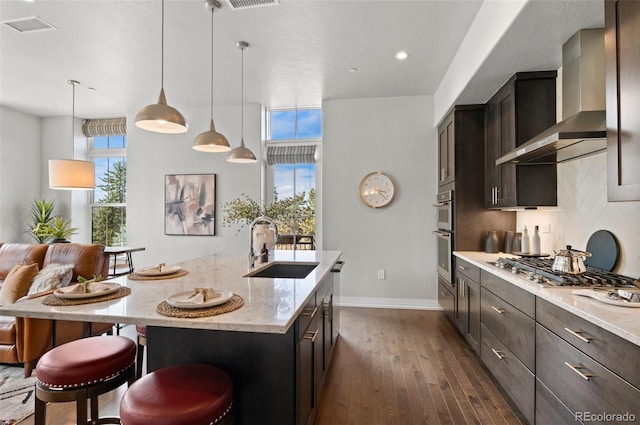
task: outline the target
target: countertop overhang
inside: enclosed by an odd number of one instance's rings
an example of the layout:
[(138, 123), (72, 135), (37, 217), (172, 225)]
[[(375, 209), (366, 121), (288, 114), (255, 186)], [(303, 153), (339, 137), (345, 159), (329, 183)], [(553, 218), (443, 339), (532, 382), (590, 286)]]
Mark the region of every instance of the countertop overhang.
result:
[[(89, 304), (66, 306), (50, 306), (42, 304), (42, 298), (31, 299), (0, 308), (0, 315), (60, 320), (131, 324), (168, 327), (286, 334), (289, 329), (321, 283), (330, 272), (341, 255), (341, 251), (274, 251), (270, 262), (315, 262), (319, 264), (305, 279), (263, 278), (243, 277), (248, 271), (246, 253), (215, 253), (211, 255), (178, 263), (188, 274), (183, 277), (159, 280), (133, 280), (123, 277), (108, 280), (131, 288), (131, 294), (122, 298)], [(244, 299), (244, 305), (239, 309), (228, 313), (195, 319), (167, 317), (156, 312), (156, 306), (172, 294), (190, 290), (197, 287), (207, 287), (230, 290)], [(266, 264), (256, 264), (257, 268)]]
[(617, 306), (602, 303), (591, 298), (572, 294), (571, 291), (576, 288), (566, 287), (546, 288), (520, 277), (514, 275), (509, 271), (497, 268), (490, 263), (501, 257), (508, 257), (512, 255), (501, 253), (497, 254), (469, 251), (454, 251), (454, 255), (467, 261), (511, 283), (596, 325), (635, 344), (640, 346), (640, 308), (633, 308)]

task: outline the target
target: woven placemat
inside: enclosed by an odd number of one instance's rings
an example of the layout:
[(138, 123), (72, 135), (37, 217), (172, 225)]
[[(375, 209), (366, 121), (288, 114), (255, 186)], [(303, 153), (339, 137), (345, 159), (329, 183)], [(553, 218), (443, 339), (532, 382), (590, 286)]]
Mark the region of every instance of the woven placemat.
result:
[(228, 301), (222, 304), (216, 306), (194, 309), (186, 309), (173, 307), (165, 301), (159, 304), (156, 309), (158, 313), (166, 316), (182, 318), (197, 318), (217, 315), (230, 312), (240, 308), (244, 305), (244, 301), (242, 297), (236, 294), (233, 294), (232, 298)]
[(131, 293), (131, 289), (127, 287), (123, 286), (116, 291), (103, 296), (99, 296), (88, 298), (80, 298), (72, 299), (60, 298), (52, 294), (45, 296), (42, 300), (42, 304), (53, 306), (66, 306), (88, 304), (111, 300), (127, 296)]
[(128, 275), (127, 274), (127, 278), (131, 280), (160, 280), (176, 278), (184, 276), (190, 273), (186, 270), (182, 269), (172, 274), (154, 276), (142, 275), (134, 272)]

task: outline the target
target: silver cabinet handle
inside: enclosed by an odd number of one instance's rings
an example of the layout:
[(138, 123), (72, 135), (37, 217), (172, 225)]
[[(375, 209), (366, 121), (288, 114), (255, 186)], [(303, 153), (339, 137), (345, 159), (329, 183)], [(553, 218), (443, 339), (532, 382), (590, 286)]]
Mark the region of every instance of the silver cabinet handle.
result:
[(316, 331), (309, 331), (305, 332), (303, 339), (308, 340), (313, 341), (314, 343), (318, 333), (318, 330), (314, 330)]
[(575, 331), (565, 327), (564, 329), (571, 334), (586, 343), (590, 343), (590, 342), (592, 338), (582, 336), (581, 334), (580, 336), (580, 331)]
[(581, 366), (576, 366), (572, 365), (567, 362), (564, 362), (564, 364), (576, 373), (585, 380), (587, 381), (591, 380), (589, 379), (594, 375), (589, 375), (581, 372), (579, 369), (583, 367)]
[(499, 314), (503, 314), (506, 312), (503, 309), (496, 307), (492, 305), (491, 308)]
[(313, 318), (316, 314), (318, 309), (318, 307), (316, 307), (312, 310), (308, 308), (303, 310), (301, 313), (302, 316), (311, 317)]
[(498, 359), (502, 360), (507, 357), (501, 353), (503, 352), (497, 350), (494, 348), (492, 348), (493, 353), (498, 357)]

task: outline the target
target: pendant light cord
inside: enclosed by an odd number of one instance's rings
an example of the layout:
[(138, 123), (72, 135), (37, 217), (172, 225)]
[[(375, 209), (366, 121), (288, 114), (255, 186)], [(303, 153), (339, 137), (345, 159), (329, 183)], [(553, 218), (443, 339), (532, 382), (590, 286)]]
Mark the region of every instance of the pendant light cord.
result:
[(211, 105), (210, 109), (211, 115), (211, 119), (213, 120), (214, 86), (214, 32), (213, 19), (215, 7), (212, 4), (211, 11), (211, 89), (210, 87)]
[(243, 62), (244, 52), (245, 47), (241, 47), (241, 140), (244, 144), (243, 136), (244, 138), (244, 126), (243, 121), (244, 117), (244, 66)]
[(72, 130), (72, 146), (73, 148), (72, 153), (75, 149), (75, 127), (74, 123), (75, 117), (75, 90), (76, 84), (73, 82), (71, 82), (72, 88), (72, 118), (71, 122)]
[(163, 89), (164, 73), (164, 37), (165, 11), (164, 0), (162, 0), (161, 24), (161, 89)]

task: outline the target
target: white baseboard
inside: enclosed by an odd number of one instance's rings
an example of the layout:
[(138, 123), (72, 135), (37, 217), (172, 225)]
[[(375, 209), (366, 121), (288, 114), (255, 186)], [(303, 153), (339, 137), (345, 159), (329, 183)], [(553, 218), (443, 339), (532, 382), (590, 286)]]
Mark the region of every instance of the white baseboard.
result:
[(335, 302), (338, 306), (351, 307), (383, 308), (394, 309), (432, 310), (443, 310), (437, 300), (431, 299), (414, 299), (392, 298), (378, 298), (356, 297), (350, 297), (342, 296), (336, 298)]

